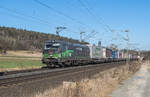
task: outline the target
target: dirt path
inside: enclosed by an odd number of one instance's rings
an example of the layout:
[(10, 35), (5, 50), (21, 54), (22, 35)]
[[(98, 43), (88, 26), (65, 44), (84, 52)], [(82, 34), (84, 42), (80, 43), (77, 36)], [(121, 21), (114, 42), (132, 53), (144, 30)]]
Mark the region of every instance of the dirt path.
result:
[(140, 70), (133, 76), (124, 82), (122, 86), (120, 86), (120, 88), (112, 93), (111, 97), (150, 97), (150, 82), (149, 84), (150, 80), (150, 61), (146, 61), (148, 62), (143, 63), (143, 65), (142, 65)]

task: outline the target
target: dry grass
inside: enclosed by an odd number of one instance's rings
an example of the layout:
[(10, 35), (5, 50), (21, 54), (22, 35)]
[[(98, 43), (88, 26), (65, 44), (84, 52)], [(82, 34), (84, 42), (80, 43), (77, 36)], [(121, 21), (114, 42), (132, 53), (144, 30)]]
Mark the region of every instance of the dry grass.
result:
[(42, 94), (40, 93), (37, 94), (36, 97), (108, 97), (109, 94), (115, 89), (119, 86), (120, 82), (121, 82), (126, 79), (138, 70), (140, 67), (139, 63), (135, 63), (131, 65), (122, 66), (107, 70), (108, 71), (101, 72), (98, 74), (94, 75), (92, 79), (85, 79), (79, 82), (64, 82), (62, 85), (58, 87), (53, 89), (47, 90), (43, 93)]
[(11, 59), (16, 60), (21, 60), (19, 59), (24, 60), (41, 60), (43, 58), (37, 57), (29, 57), (17, 56), (7, 56), (9, 57), (5, 56), (1, 56), (0, 59), (1, 60), (13, 60)]
[(25, 51), (21, 50), (23, 51), (19, 50), (21, 51), (7, 51), (9, 57), (10, 56), (19, 56), (32, 57), (42, 57), (42, 53), (37, 51)]

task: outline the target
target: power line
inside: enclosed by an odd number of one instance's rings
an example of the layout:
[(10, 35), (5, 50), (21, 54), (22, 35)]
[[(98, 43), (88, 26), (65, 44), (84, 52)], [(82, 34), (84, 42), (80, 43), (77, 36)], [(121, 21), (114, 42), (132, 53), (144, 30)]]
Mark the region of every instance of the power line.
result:
[(70, 0), (66, 0), (64, 1), (68, 4), (66, 5), (70, 5), (70, 7), (77, 9), (78, 8), (81, 13), (86, 13), (84, 9), (79, 8), (81, 7), (76, 7), (79, 5), (76, 6), (74, 2), (70, 2)]
[[(7, 13), (3, 13), (9, 16), (13, 17), (17, 19), (18, 19), (25, 21), (30, 19), (25, 18), (21, 16), (16, 15)], [(41, 23), (34, 20), (29, 20), (33, 22), (34, 22)], [(49, 26), (48, 25), (48, 27), (49, 27)]]
[(31, 18), (29, 19), (37, 22), (41, 24), (45, 24), (49, 26), (52, 26), (48, 24), (50, 23), (37, 17), (32, 16), (25, 14), (19, 12), (15, 10), (7, 8), (3, 6), (0, 6), (0, 8), (8, 11), (12, 13), (14, 13), (18, 15), (22, 15), (20, 16)]
[[(81, 32), (79, 31), (80, 32), (74, 31), (73, 31), (67, 27), (66, 31), (67, 31), (78, 34)], [(77, 6), (73, 6), (75, 5), (70, 2), (66, 0), (66, 2), (68, 5), (71, 4), (71, 7), (75, 8)], [(40, 2), (45, 3), (47, 0), (43, 1)], [(65, 26), (67, 25), (63, 25), (61, 26)], [(82, 12), (84, 12), (83, 9)], [(74, 23), (73, 25), (75, 25)], [(83, 25), (85, 25), (84, 23)], [(39, 1), (40, 0), (38, 0), (38, 1)], [(54, 8), (53, 7), (53, 9), (54, 9)], [(73, 21), (74, 21), (74, 20), (73, 19)], [(71, 28), (72, 28), (72, 27), (71, 26)], [(73, 26), (73, 28), (74, 28), (74, 27)], [(88, 26), (88, 28), (89, 28), (89, 27)]]
[[(103, 22), (104, 26), (106, 26), (111, 33), (112, 31), (111, 27), (107, 24), (105, 24), (102, 18), (98, 16), (96, 17), (100, 20), (99, 21), (101, 20)], [(86, 1), (88, 0), (84, 0), (88, 7), (89, 3)], [(93, 9), (91, 7), (88, 8)]]
[(55, 9), (49, 5), (46, 4), (38, 0), (34, 0), (35, 2), (53, 11), (58, 14), (63, 16), (73, 21), (75, 21), (75, 22), (80, 24), (81, 25), (87, 26), (87, 25), (81, 22), (70, 16), (60, 11)]
[(84, 40), (88, 40), (96, 35), (98, 32), (94, 31), (93, 31), (87, 35), (84, 39)]
[[(104, 29), (107, 33), (108, 31), (112, 32), (112, 30), (110, 26), (104, 23), (102, 18), (97, 16), (98, 15), (96, 15), (90, 10), (93, 9), (88, 6), (90, 4), (85, 0), (78, 0), (80, 4), (84, 7), (91, 16), (95, 18), (98, 23), (103, 26), (104, 26)], [(85, 4), (86, 2), (86, 6)], [(85, 3), (84, 4), (84, 2), (85, 2)], [(106, 28), (107, 28), (107, 29), (106, 30)]]
[[(94, 14), (91, 7), (87, 6), (90, 4), (86, 1), (88, 0), (78, 0), (81, 5), (85, 8), (89, 15), (91, 15), (99, 24), (103, 26), (105, 31), (108, 32), (109, 31), (113, 33), (113, 31), (109, 25), (105, 24), (102, 18)], [(102, 34), (104, 35), (104, 31)], [(85, 3), (86, 3), (86, 4), (85, 5)], [(97, 34), (97, 33), (96, 32), (96, 34)]]
[[(88, 14), (92, 16), (96, 21), (97, 22), (101, 25), (103, 26), (105, 31), (108, 32), (108, 31), (105, 27), (104, 23), (102, 23), (101, 19), (102, 21), (101, 17), (100, 20), (90, 9), (92, 8), (89, 8), (89, 7), (85, 5), (84, 1), (85, 1), (87, 0), (81, 1), (83, 0), (78, 0), (79, 2), (85, 9), (88, 13)], [(99, 34), (97, 33), (99, 32), (95, 33), (93, 34)], [(104, 33), (105, 32), (101, 33), (104, 34)], [(88, 34), (87, 37), (89, 37)], [(85, 2), (87, 3), (89, 2)], [(90, 37), (92, 37), (91, 35)], [(87, 5), (88, 5), (89, 4), (87, 4)], [(86, 39), (87, 39), (87, 38), (86, 37)]]
[[(90, 8), (85, 5), (84, 1), (80, 0), (78, 0), (81, 5), (85, 8), (89, 15), (91, 15), (100, 25), (104, 26), (104, 30), (107, 32), (108, 32), (106, 28), (105, 29), (105, 25), (99, 20), (101, 19), (97, 19), (99, 18), (90, 10)], [(86, 1), (87, 0), (85, 0), (85, 1)]]
[[(18, 16), (10, 14), (8, 15), (14, 17), (18, 19), (24, 20), (28, 20), (28, 19), (24, 17), (28, 17), (31, 21), (36, 22), (42, 24), (44, 24), (49, 27), (52, 26), (48, 24), (50, 23), (38, 17), (36, 17), (29, 15), (21, 13), (19, 11), (7, 8), (3, 6), (0, 6), (0, 8), (8, 11), (12, 13), (14, 13), (20, 16)], [(69, 30), (72, 32), (73, 32), (73, 31)], [(67, 30), (69, 29), (68, 27)], [(65, 25), (64, 24), (64, 26), (65, 26)], [(74, 33), (75, 33), (76, 32), (74, 32)]]
[[(48, 27), (52, 26), (48, 24), (50, 23), (46, 21), (41, 19), (41, 18), (29, 15), (23, 13), (18, 11), (18, 10), (11, 9), (0, 5), (0, 8), (8, 11), (9, 12), (13, 13), (15, 14), (11, 14), (7, 13), (8, 16), (11, 16), (18, 19), (23, 20), (30, 20), (30, 21), (39, 23), (43, 25), (44, 24)], [(70, 31), (71, 32), (76, 33), (78, 33), (71, 30)], [(68, 26), (67, 29), (68, 30), (69, 30)], [(5, 14), (6, 14), (6, 13), (5, 12)]]
[[(78, 0), (81, 5), (85, 8), (89, 15), (92, 15), (90, 16), (94, 17), (94, 20), (95, 18), (97, 22), (96, 16), (92, 13), (88, 7), (80, 0)], [(87, 35), (87, 36), (83, 39), (88, 40), (92, 37), (95, 37), (93, 36), (97, 34), (97, 32), (95, 33), (95, 31), (92, 31), (91, 33)], [(100, 25), (104, 25), (100, 22), (99, 21)], [(107, 33), (107, 29), (104, 28), (104, 29)]]

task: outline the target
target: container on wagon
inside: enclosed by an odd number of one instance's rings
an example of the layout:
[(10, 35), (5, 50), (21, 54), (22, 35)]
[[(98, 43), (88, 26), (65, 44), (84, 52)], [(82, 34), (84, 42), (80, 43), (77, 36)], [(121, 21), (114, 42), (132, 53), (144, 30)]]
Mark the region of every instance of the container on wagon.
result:
[(112, 58), (118, 58), (118, 52), (116, 50), (112, 50)]
[(108, 48), (103, 47), (103, 58), (112, 58), (112, 50)]
[(90, 58), (95, 59), (99, 59), (103, 58), (103, 51), (101, 46), (91, 45), (86, 45), (89, 47), (90, 51)]
[(119, 51), (118, 51), (117, 55), (118, 53), (118, 58), (121, 59), (123, 58), (123, 52)]
[(125, 51), (123, 57), (124, 59), (128, 58), (127, 52), (126, 54)]

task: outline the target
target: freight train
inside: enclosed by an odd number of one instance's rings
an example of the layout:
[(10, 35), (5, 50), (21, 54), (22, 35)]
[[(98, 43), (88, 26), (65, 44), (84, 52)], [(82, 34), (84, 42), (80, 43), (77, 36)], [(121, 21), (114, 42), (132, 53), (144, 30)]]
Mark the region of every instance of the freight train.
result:
[[(46, 64), (48, 68), (49, 67), (59, 67), (72, 66), (83, 65), (95, 63), (109, 62), (114, 61), (125, 61), (127, 57), (128, 55), (125, 56), (125, 53), (121, 52), (122, 51), (113, 50), (109, 48), (103, 47), (100, 45), (96, 46), (96, 45), (87, 44), (73, 43), (65, 41), (55, 40), (47, 40), (45, 43), (45, 45), (43, 51), (43, 55), (42, 62)], [(134, 59), (136, 59), (137, 57), (137, 55), (134, 55)], [(131, 56), (131, 54), (130, 54), (130, 59), (133, 59)]]

